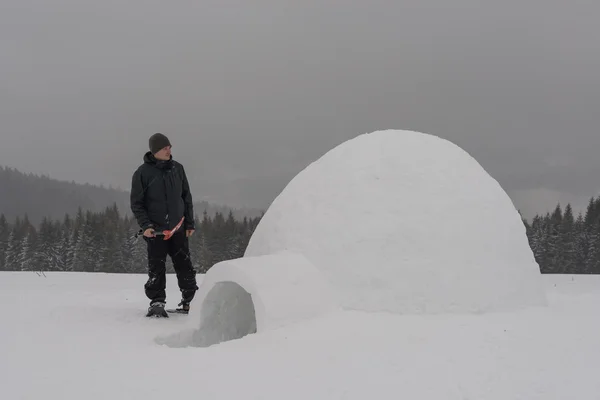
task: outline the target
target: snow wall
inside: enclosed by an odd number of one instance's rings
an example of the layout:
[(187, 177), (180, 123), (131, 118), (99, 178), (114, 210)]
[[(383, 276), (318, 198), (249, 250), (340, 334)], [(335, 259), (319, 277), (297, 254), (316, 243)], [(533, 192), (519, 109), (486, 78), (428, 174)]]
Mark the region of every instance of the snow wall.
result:
[(473, 157), (453, 143), (432, 135), (409, 131), (387, 130), (361, 135), (334, 148), (296, 176), (270, 206), (250, 240), (244, 257), (255, 257), (285, 250), (302, 254), (325, 276), (344, 308), (371, 311), (385, 311), (403, 313), (427, 313), (503, 311), (546, 304), (539, 268), (532, 253), (521, 217), (507, 194)]
[(190, 345), (206, 346), (321, 315), (337, 308), (400, 313), (475, 313), (513, 310), (524, 307), (546, 305), (539, 268), (533, 256), (520, 215), (503, 189), (469, 154), (449, 141), (427, 134), (409, 131), (386, 130), (361, 135), (334, 148), (298, 174), (272, 203), (254, 233), (243, 258), (218, 263), (209, 270), (192, 305), (190, 321), (194, 329)]

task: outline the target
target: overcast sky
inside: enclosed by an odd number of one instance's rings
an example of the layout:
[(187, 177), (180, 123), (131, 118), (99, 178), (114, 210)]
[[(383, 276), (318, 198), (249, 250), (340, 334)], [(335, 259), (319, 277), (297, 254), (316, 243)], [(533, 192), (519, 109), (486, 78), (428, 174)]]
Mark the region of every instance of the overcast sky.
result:
[(600, 188), (600, 3), (587, 1), (523, 0), (496, 1), (466, 0), (340, 1), (210, 1), (196, 0), (160, 1), (0, 0), (0, 164), (57, 178), (129, 188), (132, 171), (141, 163), (150, 134), (161, 131), (172, 139), (174, 156), (186, 166), (196, 198), (234, 206), (265, 207), (293, 176), (332, 147), (361, 133), (388, 128), (417, 130), (447, 138), (470, 152), (503, 187), (526, 215), (552, 208), (558, 201), (584, 205)]

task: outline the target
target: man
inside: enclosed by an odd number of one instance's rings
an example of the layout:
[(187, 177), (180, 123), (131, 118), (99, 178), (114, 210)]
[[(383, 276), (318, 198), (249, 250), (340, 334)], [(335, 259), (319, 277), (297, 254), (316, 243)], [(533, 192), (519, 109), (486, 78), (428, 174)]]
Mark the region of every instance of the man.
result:
[[(166, 262), (167, 254), (171, 257), (182, 296), (179, 306), (183, 312), (188, 312), (190, 303), (198, 289), (196, 282), (196, 273), (191, 262), (188, 239), (195, 231), (192, 197), (185, 171), (181, 164), (173, 160), (171, 153), (171, 143), (165, 135), (157, 133), (149, 138), (149, 150), (143, 157), (144, 163), (133, 173), (130, 199), (132, 212), (143, 232), (143, 237), (147, 244), (148, 256), (148, 280), (145, 284), (145, 294), (151, 300), (147, 316), (169, 317), (165, 310), (166, 296)], [(174, 229), (183, 217), (183, 224), (170, 238), (155, 235), (155, 232)]]

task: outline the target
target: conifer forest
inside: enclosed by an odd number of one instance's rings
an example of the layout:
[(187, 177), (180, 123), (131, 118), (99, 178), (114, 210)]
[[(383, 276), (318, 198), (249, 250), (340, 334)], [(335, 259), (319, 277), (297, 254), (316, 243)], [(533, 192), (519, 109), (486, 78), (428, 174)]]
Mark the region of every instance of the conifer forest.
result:
[[(31, 271), (39, 273), (50, 271), (66, 271), (124, 273), (146, 273), (146, 244), (142, 236), (136, 237), (139, 228), (135, 220), (128, 216), (122, 216), (116, 204), (100, 212), (84, 211), (80, 208), (76, 215), (66, 214), (62, 220), (53, 220), (46, 218), (36, 227), (29, 220), (27, 214), (16, 217), (14, 221), (9, 221), (0, 213), (0, 271)], [(563, 208), (558, 204), (553, 212), (535, 216), (531, 221), (523, 220), (529, 244), (542, 273), (573, 274), (600, 274), (600, 198), (591, 197), (586, 211), (575, 216), (570, 203)], [(196, 216), (196, 233), (189, 238), (192, 261), (198, 273), (204, 273), (215, 264), (224, 260), (242, 257), (260, 217), (236, 219), (233, 214), (216, 213), (211, 217), (206, 212)], [(167, 258), (167, 272), (173, 272), (171, 261)]]
[[(134, 218), (126, 216), (121, 216), (117, 207), (114, 205), (101, 212), (84, 211), (80, 209), (76, 215), (72, 216), (67, 214), (62, 221), (44, 219), (37, 229), (29, 221), (27, 215), (18, 218), (10, 224), (4, 216), (0, 214), (0, 270), (31, 271), (40, 273), (48, 271), (67, 271), (121, 273), (145, 273), (147, 262), (147, 246), (144, 237), (136, 235), (140, 230)], [(196, 215), (196, 230), (189, 240), (192, 261), (197, 272), (204, 273), (214, 264), (224, 260), (242, 257), (251, 236), (260, 218), (236, 220), (232, 213), (225, 215), (219, 212), (210, 218), (205, 211), (201, 216)], [(167, 272), (174, 272), (171, 261), (167, 257)]]

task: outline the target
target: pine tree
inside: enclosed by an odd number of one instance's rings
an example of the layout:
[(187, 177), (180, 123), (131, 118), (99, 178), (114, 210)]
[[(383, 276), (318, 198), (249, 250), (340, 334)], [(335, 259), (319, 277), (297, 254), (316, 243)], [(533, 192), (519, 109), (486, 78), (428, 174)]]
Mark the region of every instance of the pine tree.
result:
[(71, 229), (72, 229), (70, 217), (68, 216), (69, 215), (65, 216), (63, 224), (57, 227), (57, 231), (60, 232), (60, 239), (57, 246), (58, 252), (57, 269), (61, 271), (70, 271), (71, 266), (69, 257), (72, 253), (72, 248), (70, 240), (71, 236)]
[(44, 218), (40, 226), (37, 238), (37, 243), (33, 256), (34, 264), (38, 270), (45, 271), (52, 271), (58, 270), (59, 259), (58, 238), (58, 232), (55, 231), (55, 226), (48, 218)]
[(576, 262), (574, 254), (575, 252), (575, 244), (574, 227), (575, 223), (572, 208), (570, 204), (568, 204), (565, 209), (559, 229), (559, 257), (560, 263), (558, 266), (557, 271), (561, 273), (565, 273), (572, 270)]
[(20, 241), (17, 235), (17, 228), (13, 227), (9, 233), (7, 244), (7, 248), (4, 259), (4, 263), (5, 269), (11, 271), (20, 270), (19, 255), (21, 250)]
[(19, 253), (17, 259), (17, 263), (19, 266), (20, 271), (32, 271), (34, 266), (32, 258), (33, 253), (32, 250), (32, 235), (30, 232), (26, 232), (21, 244)]
[(125, 236), (121, 241), (121, 254), (120, 258), (122, 261), (122, 271), (125, 273), (132, 273), (136, 272), (134, 258), (135, 244), (136, 240), (134, 227), (126, 221), (128, 224)]
[(585, 215), (585, 220), (584, 220), (586, 227), (589, 227), (594, 225), (597, 219), (596, 200), (592, 197), (591, 197), (588, 203), (587, 209)]
[(6, 219), (4, 214), (0, 214), (0, 271), (7, 270), (5, 263), (6, 254), (8, 250), (8, 244), (11, 228)]
[(560, 229), (562, 222), (562, 208), (558, 204), (549, 218), (548, 223), (548, 244), (547, 253), (548, 260), (547, 273), (555, 273), (559, 272), (563, 261), (561, 249), (560, 234)]
[(224, 230), (224, 234), (226, 238), (226, 247), (224, 256), (226, 260), (236, 259), (240, 257), (240, 246), (241, 242), (240, 237), (240, 233), (238, 225), (234, 218), (232, 210), (230, 211), (226, 220)]
[(87, 243), (88, 241), (87, 236), (88, 234), (87, 221), (84, 221), (79, 225), (74, 243), (72, 243), (73, 247), (72, 256), (72, 264), (71, 271), (84, 271), (88, 270), (87, 261)]
[(144, 239), (141, 237), (134, 241), (134, 245), (132, 253), (132, 259), (131, 263), (133, 272), (140, 273), (147, 273), (147, 245)]
[(593, 198), (591, 198), (586, 211), (584, 222), (585, 234), (587, 245), (587, 252), (583, 270), (582, 273), (589, 273), (594, 270), (595, 270), (597, 261), (600, 255), (600, 249), (598, 245), (599, 238), (597, 226), (598, 226), (598, 212), (597, 201)]
[(548, 250), (547, 252), (548, 245), (547, 220), (537, 215), (533, 219), (530, 230), (530, 236), (529, 240), (531, 248), (537, 263), (538, 263), (542, 272), (546, 272), (548, 263), (547, 260)]
[(202, 231), (201, 236), (200, 244), (199, 259), (198, 263), (200, 267), (197, 269), (199, 273), (205, 273), (213, 266), (215, 262), (211, 251), (206, 233)]
[(200, 228), (198, 246), (199, 246), (198, 257), (198, 272), (203, 273), (207, 272), (214, 264), (211, 246), (212, 222), (208, 215), (204, 210), (202, 222), (200, 224)]
[(565, 271), (566, 273), (573, 274), (584, 271), (588, 252), (588, 240), (586, 234), (585, 225), (582, 213), (579, 213), (578, 217), (574, 224), (573, 255), (573, 262), (570, 268)]
[[(68, 243), (69, 243), (68, 249), (66, 257), (66, 265), (65, 270), (70, 272), (77, 271), (80, 263), (80, 258), (78, 254), (78, 250), (80, 245), (80, 235), (82, 235), (84, 230), (83, 227), (85, 223), (85, 219), (82, 208), (79, 208), (73, 221), (71, 225), (67, 230), (69, 235)], [(65, 222), (67, 219), (65, 216)]]

